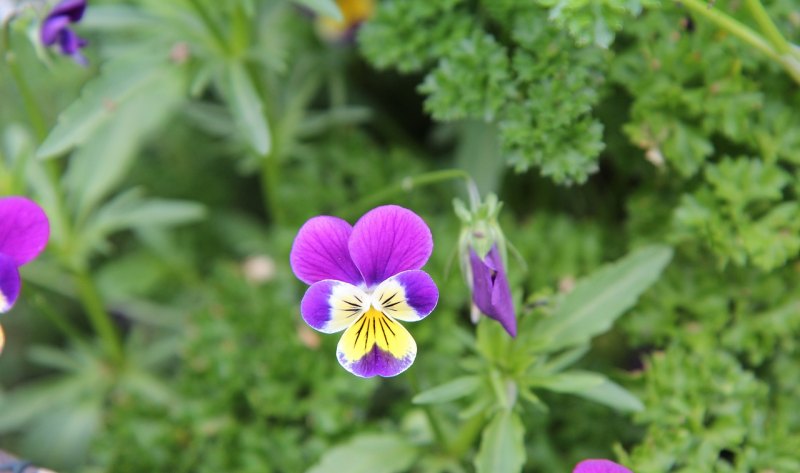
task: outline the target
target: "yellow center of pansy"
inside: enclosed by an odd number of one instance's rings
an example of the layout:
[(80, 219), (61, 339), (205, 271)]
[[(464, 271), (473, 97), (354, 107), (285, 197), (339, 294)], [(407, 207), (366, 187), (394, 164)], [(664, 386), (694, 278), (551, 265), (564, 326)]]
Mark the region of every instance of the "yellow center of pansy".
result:
[(340, 346), (348, 360), (359, 360), (371, 351), (376, 344), (382, 351), (390, 353), (396, 359), (401, 359), (407, 355), (409, 347), (414, 342), (408, 331), (397, 322), (372, 306), (344, 334)]

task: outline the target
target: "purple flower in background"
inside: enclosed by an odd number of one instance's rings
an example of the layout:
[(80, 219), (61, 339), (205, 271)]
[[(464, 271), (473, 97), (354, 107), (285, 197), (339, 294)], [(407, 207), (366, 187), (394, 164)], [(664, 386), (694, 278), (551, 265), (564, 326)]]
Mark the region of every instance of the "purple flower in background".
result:
[(573, 473), (632, 473), (630, 470), (620, 465), (608, 460), (600, 459), (592, 459), (588, 460), (585, 460), (581, 462), (574, 468)]
[(420, 320), (432, 312), (438, 302), (438, 289), (430, 276), (421, 269), (430, 257), (433, 247), (432, 233), (425, 222), (412, 211), (398, 206), (390, 205), (375, 208), (362, 216), (354, 226), (337, 217), (321, 216), (311, 218), (300, 229), (294, 241), (290, 256), (291, 269), (300, 280), (310, 285), (301, 302), (301, 315), (308, 325), (324, 334), (344, 331), (337, 348), (337, 356), (340, 364), (348, 371), (360, 377), (394, 376), (406, 370), (415, 360), (417, 348), (414, 339), (398, 320), (410, 322)]
[(61, 0), (50, 12), (41, 24), (40, 37), (43, 44), (47, 46), (58, 44), (62, 54), (71, 57), (82, 66), (87, 64), (86, 58), (81, 54), (80, 49), (87, 45), (87, 41), (79, 36), (69, 28), (70, 23), (77, 23), (82, 17), (86, 8), (86, 0)]
[[(0, 198), (0, 313), (8, 312), (14, 304), (20, 292), (21, 284), (18, 268), (36, 258), (46, 245), (49, 237), (49, 224), (46, 214), (37, 204), (23, 197), (12, 196)], [(0, 330), (0, 351), (2, 348), (3, 336)]]
[(517, 332), (516, 319), (514, 305), (508, 280), (505, 271), (502, 258), (495, 243), (485, 258), (481, 259), (472, 247), (470, 251), (470, 263), (472, 274), (472, 287), (473, 301), (480, 311), (489, 317), (499, 322), (511, 337), (516, 337)]

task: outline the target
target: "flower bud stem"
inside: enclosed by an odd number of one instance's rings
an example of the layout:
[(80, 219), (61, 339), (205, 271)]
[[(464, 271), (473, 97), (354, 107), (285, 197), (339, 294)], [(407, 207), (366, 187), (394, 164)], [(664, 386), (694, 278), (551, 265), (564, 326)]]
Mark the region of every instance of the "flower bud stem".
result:
[(445, 170), (435, 171), (401, 179), (399, 182), (380, 191), (367, 196), (344, 210), (342, 214), (349, 217), (359, 214), (363, 210), (384, 202), (388, 200), (395, 195), (411, 191), (417, 188), (442, 182), (459, 179), (464, 179), (470, 198), (470, 203), (476, 206), (475, 199), (480, 202), (479, 194), (477, 192), (477, 187), (469, 174), (463, 170), (457, 169), (447, 169)]

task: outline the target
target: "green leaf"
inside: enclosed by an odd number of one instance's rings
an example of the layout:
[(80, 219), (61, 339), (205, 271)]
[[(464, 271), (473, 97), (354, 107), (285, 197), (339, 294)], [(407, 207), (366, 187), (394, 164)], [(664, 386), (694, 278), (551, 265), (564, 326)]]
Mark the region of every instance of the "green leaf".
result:
[(106, 243), (107, 237), (116, 232), (129, 229), (159, 227), (169, 227), (189, 223), (205, 217), (205, 209), (202, 205), (190, 201), (150, 198), (143, 198), (138, 189), (133, 189), (116, 196), (90, 216), (80, 231), (82, 237), (71, 256), (75, 262), (81, 262), (94, 251), (102, 250)]
[(574, 392), (575, 395), (603, 404), (620, 411), (638, 412), (644, 410), (644, 405), (637, 397), (621, 386), (605, 378), (602, 383), (584, 390)]
[(146, 136), (160, 128), (183, 98), (184, 92), (183, 74), (177, 69), (168, 69), (161, 77), (158, 87), (140, 90), (131, 95), (130, 100), (120, 106), (113, 117), (98, 127), (95, 133), (72, 155), (64, 181), (72, 208), (79, 222), (89, 214), (99, 202), (115, 189), (124, 178)]
[(578, 393), (595, 387), (602, 384), (606, 379), (600, 374), (576, 370), (563, 373), (558, 373), (548, 376), (535, 378), (531, 382), (532, 387), (539, 387), (553, 391), (563, 393)]
[(572, 365), (585, 355), (589, 351), (590, 345), (588, 344), (576, 346), (554, 356), (548, 360), (544, 367), (545, 370), (549, 372), (558, 372)]
[(475, 458), (475, 465), (477, 473), (512, 473), (520, 471), (525, 463), (524, 428), (519, 416), (509, 410), (500, 410), (492, 419), (483, 432), (480, 449)]
[(316, 14), (333, 18), (339, 21), (343, 20), (342, 14), (337, 4), (334, 0), (297, 0), (296, 2), (310, 9)]
[(621, 411), (630, 411), (634, 412), (642, 410), (643, 406), (639, 399), (624, 388), (609, 380), (604, 376), (598, 373), (574, 370), (569, 372), (556, 374), (549, 376), (537, 377), (530, 379), (530, 387), (547, 389), (551, 391), (576, 395), (608, 406)]
[(154, 61), (135, 62), (119, 61), (110, 64), (103, 69), (101, 75), (86, 85), (81, 96), (60, 115), (56, 124), (38, 150), (37, 157), (43, 159), (59, 156), (88, 139), (96, 130), (101, 125), (114, 115), (118, 107), (137, 92), (155, 86), (163, 81), (165, 75), (173, 71), (163, 63)]
[(549, 352), (587, 342), (591, 338), (608, 330), (616, 319), (633, 306), (639, 296), (655, 282), (672, 257), (672, 249), (664, 246), (653, 246), (640, 249), (613, 264), (609, 265), (578, 282), (574, 290), (568, 294), (550, 317), (541, 320), (537, 327), (536, 332)]
[(449, 402), (466, 396), (472, 393), (479, 387), (480, 380), (477, 376), (465, 376), (453, 380), (422, 392), (415, 396), (411, 401), (415, 404), (425, 404)]
[(108, 232), (140, 226), (150, 227), (155, 226), (174, 226), (191, 222), (201, 219), (205, 213), (204, 207), (196, 202), (154, 198), (144, 199), (136, 197), (132, 199), (126, 199), (123, 204), (118, 198), (99, 210), (95, 217), (87, 228), (97, 229), (101, 228)]
[(229, 89), (229, 105), (240, 129), (244, 130), (245, 136), (251, 147), (260, 155), (267, 155), (271, 149), (271, 136), (269, 127), (264, 114), (263, 103), (256, 89), (243, 64), (236, 62), (228, 63), (227, 72), (227, 78)]
[(418, 455), (417, 449), (402, 437), (392, 434), (364, 434), (353, 438), (348, 442), (332, 448), (325, 453), (317, 464), (307, 471), (307, 473), (339, 473), (345, 470), (349, 473), (393, 473), (407, 470), (414, 462)]

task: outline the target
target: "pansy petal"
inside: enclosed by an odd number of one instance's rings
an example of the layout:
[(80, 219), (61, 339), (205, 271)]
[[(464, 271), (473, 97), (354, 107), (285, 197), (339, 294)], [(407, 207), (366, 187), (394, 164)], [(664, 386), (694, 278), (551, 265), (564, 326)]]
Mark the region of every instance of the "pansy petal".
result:
[(0, 313), (4, 313), (11, 309), (16, 301), (20, 291), (21, 282), (17, 267), (15, 263), (10, 257), (0, 254)]
[(82, 17), (86, 8), (86, 0), (62, 0), (52, 9), (48, 15), (48, 19), (59, 16), (67, 17), (72, 22), (78, 22)]
[(585, 460), (581, 462), (574, 468), (573, 473), (633, 473), (628, 469), (611, 461), (603, 459), (591, 459), (589, 460)]
[(483, 260), (470, 248), (470, 264), (472, 272), (473, 290), (473, 302), (485, 315), (499, 322), (512, 337), (516, 337), (517, 329), (515, 310), (508, 280), (503, 266), (502, 259), (496, 246), (493, 246), (486, 258)]
[(378, 310), (395, 319), (406, 321), (415, 321), (420, 320), (432, 312), (438, 302), (438, 289), (431, 277), (425, 272), (421, 270), (412, 270), (402, 272), (382, 282), (375, 290), (373, 294), (373, 303)]
[(433, 243), (431, 231), (423, 219), (410, 210), (395, 205), (388, 205), (376, 208), (365, 214), (355, 225), (349, 241), (349, 249), (352, 259), (368, 286), (373, 286), (402, 271), (420, 269), (430, 257), (433, 247)]
[(69, 18), (65, 16), (56, 16), (42, 21), (40, 32), (40, 38), (43, 44), (49, 46), (54, 44), (59, 40), (60, 34), (69, 24)]
[(353, 324), (369, 308), (369, 298), (360, 288), (344, 282), (332, 280), (324, 280), (315, 283), (308, 288), (301, 303), (301, 313), (303, 318), (309, 326), (324, 333), (333, 333), (341, 331)]
[(10, 257), (18, 267), (35, 258), (46, 246), (50, 232), (48, 219), (43, 210), (34, 202), (22, 197), (13, 196), (0, 199), (0, 253)]
[(345, 331), (338, 344), (337, 351), (338, 360), (345, 369), (357, 376), (366, 378), (376, 376), (389, 377), (397, 375), (406, 370), (415, 360), (417, 348), (414, 339), (404, 327), (394, 320), (372, 308), (355, 323)]
[(309, 219), (300, 229), (293, 243), (290, 255), (290, 261), (293, 272), (302, 281), (308, 284), (312, 284), (325, 279), (339, 280), (358, 285), (362, 282), (361, 275), (351, 259), (348, 247), (348, 241), (352, 232), (352, 228), (349, 223), (339, 218), (327, 216), (320, 216)]

